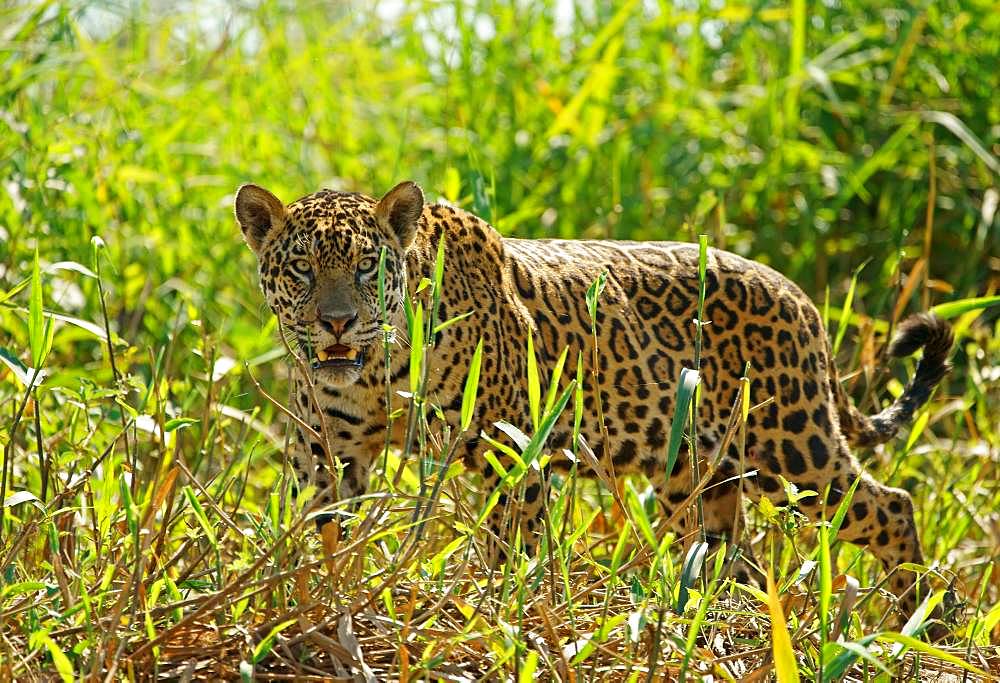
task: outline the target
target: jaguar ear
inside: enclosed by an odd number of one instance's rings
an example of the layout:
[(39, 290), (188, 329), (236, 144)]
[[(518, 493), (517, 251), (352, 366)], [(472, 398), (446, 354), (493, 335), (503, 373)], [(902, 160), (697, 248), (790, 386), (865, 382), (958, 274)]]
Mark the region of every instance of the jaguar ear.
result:
[(417, 223), (423, 211), (424, 196), (420, 187), (412, 181), (406, 181), (399, 184), (392, 189), (379, 201), (375, 209), (375, 216), (379, 225), (396, 235), (401, 245), (405, 250), (411, 243), (416, 233)]
[(255, 253), (259, 251), (261, 247), (267, 240), (284, 222), (286, 214), (285, 206), (274, 194), (259, 186), (252, 184), (244, 184), (238, 189), (234, 203), (235, 215), (237, 220), (240, 225), (247, 243)]

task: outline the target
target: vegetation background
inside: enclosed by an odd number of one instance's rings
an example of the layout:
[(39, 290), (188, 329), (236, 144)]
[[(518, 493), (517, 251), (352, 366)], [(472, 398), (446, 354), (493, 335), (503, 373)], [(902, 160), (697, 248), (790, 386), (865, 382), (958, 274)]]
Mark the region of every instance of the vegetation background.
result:
[[(761, 2), (690, 0), (608, 3), (524, 2), (0, 2), (0, 402), (4, 516), (0, 525), (0, 679), (319, 676), (321, 672), (377, 678), (614, 680), (693, 676), (807, 676), (945, 676), (963, 665), (998, 672), (1000, 516), (1000, 347), (995, 294), (1000, 285), (1000, 12), (991, 0), (916, 2), (890, 7), (876, 0)], [(900, 385), (875, 359), (879, 336), (906, 313), (949, 302), (959, 335), (954, 372), (909, 438), (868, 457), (873, 473), (914, 493), (927, 554), (954, 590), (936, 598), (962, 601), (948, 638), (934, 651), (885, 622), (888, 599), (873, 592), (853, 595), (849, 575), (868, 588), (883, 579), (878, 567), (857, 549), (835, 546), (827, 585), (811, 560), (816, 531), (788, 510), (769, 511), (752, 532), (761, 557), (772, 556), (795, 656), (784, 662), (760, 595), (685, 570), (683, 543), (652, 552), (628, 533), (608, 494), (581, 485), (577, 506), (555, 507), (581, 530), (555, 562), (562, 578), (538, 576), (528, 561), (491, 580), (478, 568), (466, 499), (475, 501), (473, 475), (451, 472), (434, 528), (400, 559), (411, 504), (403, 493), (373, 533), (320, 564), (318, 545), (291, 501), (283, 472), (281, 415), (250, 378), (280, 400), (289, 369), (230, 209), (237, 185), (257, 181), (288, 201), (323, 186), (379, 194), (404, 178), (418, 181), (429, 195), (469, 207), (508, 235), (690, 240), (705, 232), (711, 243), (774, 265), (809, 292), (846, 337), (839, 356), (855, 398), (870, 409)], [(850, 613), (837, 646), (819, 606)], [(417, 490), (410, 469), (402, 491)]]

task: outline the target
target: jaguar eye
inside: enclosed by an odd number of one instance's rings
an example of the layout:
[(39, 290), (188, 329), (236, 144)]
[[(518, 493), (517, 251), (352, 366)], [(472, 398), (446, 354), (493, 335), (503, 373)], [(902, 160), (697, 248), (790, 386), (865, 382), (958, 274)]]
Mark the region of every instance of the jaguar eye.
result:
[(307, 277), (312, 275), (312, 266), (308, 260), (299, 258), (300, 259), (294, 259), (291, 263), (291, 268), (296, 274)]
[(368, 274), (374, 271), (377, 265), (377, 260), (372, 257), (367, 257), (358, 262), (358, 273), (362, 275)]

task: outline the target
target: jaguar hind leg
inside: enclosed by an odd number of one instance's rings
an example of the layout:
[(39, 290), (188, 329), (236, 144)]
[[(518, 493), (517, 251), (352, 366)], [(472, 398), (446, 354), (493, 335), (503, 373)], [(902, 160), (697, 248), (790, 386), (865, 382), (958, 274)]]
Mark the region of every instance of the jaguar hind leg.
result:
[(861, 480), (851, 500), (850, 505), (839, 533), (839, 538), (867, 548), (879, 559), (890, 576), (889, 585), (891, 591), (899, 597), (899, 604), (904, 618), (908, 618), (927, 594), (929, 587), (912, 572), (900, 568), (901, 564), (909, 563), (923, 565), (924, 557), (916, 529), (912, 499), (907, 491), (882, 485), (867, 474), (861, 474)]
[(801, 499), (798, 506), (813, 520), (832, 517), (844, 497), (859, 478), (838, 534), (840, 539), (865, 547), (877, 557), (890, 575), (889, 587), (898, 597), (904, 620), (913, 613), (918, 601), (927, 595), (927, 588), (913, 572), (899, 568), (904, 563), (922, 564), (924, 559), (916, 528), (912, 500), (906, 491), (881, 484), (861, 469), (831, 416), (829, 406), (820, 406), (808, 420), (800, 420), (795, 412), (776, 411), (780, 422), (785, 426), (794, 425), (796, 429), (757, 430), (752, 465), (760, 470), (755, 480), (757, 493), (780, 503), (785, 503), (785, 493), (777, 478), (779, 474), (802, 491), (815, 491), (818, 495)]
[[(701, 512), (706, 541), (709, 545), (709, 556), (715, 553), (725, 541), (729, 556), (727, 574), (741, 583), (758, 585), (760, 576), (752, 550), (744, 541), (746, 525), (746, 517), (742, 505), (741, 482), (737, 475), (739, 462), (724, 456), (718, 467), (701, 491)], [(654, 482), (654, 488), (661, 506), (674, 531), (683, 535), (693, 532), (698, 522), (693, 514), (686, 514), (678, 508), (689, 498), (693, 487), (687, 448), (683, 448), (668, 478), (664, 472), (647, 472), (647, 476)]]

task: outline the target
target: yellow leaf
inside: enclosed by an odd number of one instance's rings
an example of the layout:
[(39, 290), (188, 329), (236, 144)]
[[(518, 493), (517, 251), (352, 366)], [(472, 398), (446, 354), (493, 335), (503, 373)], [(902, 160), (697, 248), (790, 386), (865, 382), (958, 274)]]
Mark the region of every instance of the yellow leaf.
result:
[(741, 396), (742, 400), (741, 405), (741, 414), (743, 424), (747, 422), (750, 409), (750, 383), (748, 377), (743, 377), (741, 380)]
[(761, 513), (766, 519), (773, 519), (777, 514), (777, 510), (773, 503), (767, 497), (761, 497), (758, 506)]
[(772, 643), (775, 672), (778, 683), (796, 683), (800, 680), (796, 661), (784, 615), (771, 569), (769, 567), (767, 575), (767, 588), (768, 606), (771, 618)]

